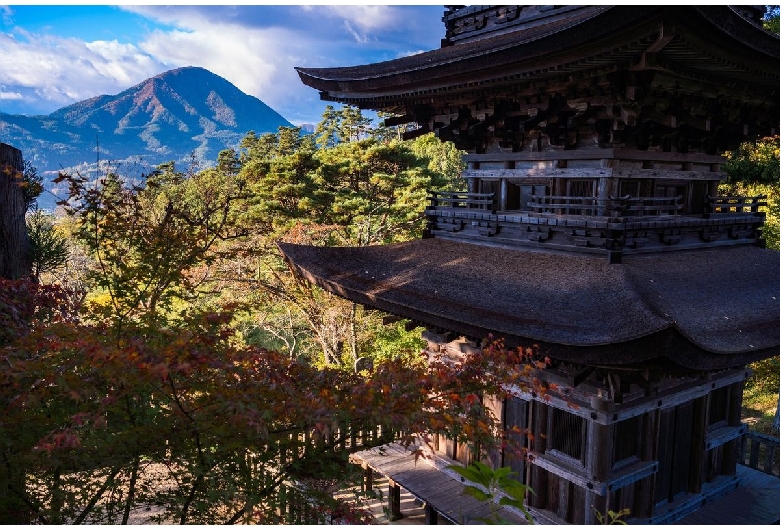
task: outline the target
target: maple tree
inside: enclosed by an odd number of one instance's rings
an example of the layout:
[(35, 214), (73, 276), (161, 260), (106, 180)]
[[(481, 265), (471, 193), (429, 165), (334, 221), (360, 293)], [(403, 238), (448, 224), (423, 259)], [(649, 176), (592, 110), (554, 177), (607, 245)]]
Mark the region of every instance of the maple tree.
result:
[[(248, 343), (236, 329), (241, 316), (257, 311), (257, 300), (210, 296), (204, 280), (216, 261), (228, 262), (243, 248), (232, 244), (251, 235), (252, 182), (244, 169), (252, 163), (230, 154), (221, 158), (226, 171), (216, 169), (183, 175), (172, 165), (163, 166), (142, 185), (128, 185), (112, 174), (93, 186), (76, 176), (61, 175), (70, 188), (71, 233), (92, 261), (90, 293), (83, 299), (56, 288), (21, 281), (0, 283), (0, 404), (0, 517), (3, 522), (75, 523), (127, 523), (136, 509), (157, 506), (159, 521), (185, 523), (282, 522), (290, 517), (285, 508), (295, 495), (304, 496), (318, 518), (364, 517), (332, 499), (329, 489), (348, 477), (347, 457), (351, 451), (397, 439), (408, 442), (438, 433), (472, 446), (476, 454), (487, 454), (495, 445), (509, 443), (498, 421), (482, 403), (483, 396), (502, 396), (507, 385), (526, 384), (538, 367), (524, 351), (495, 346), (456, 362), (400, 355), (381, 354), (370, 370), (345, 370), (341, 365), (324, 366)], [(398, 192), (372, 183), (370, 174), (342, 172), (335, 160), (337, 179), (363, 179), (358, 186), (375, 186), (383, 196)], [(403, 149), (389, 152), (381, 149), (371, 154), (391, 165), (411, 158)], [(321, 226), (323, 235), (348, 232), (342, 224), (332, 230), (292, 215), (293, 227)], [(293, 288), (304, 294), (307, 287), (299, 282), (285, 291), (264, 279), (272, 292), (290, 301)], [(287, 171), (289, 158), (278, 166), (287, 177), (319, 178), (316, 173)], [(340, 188), (335, 184), (324, 202), (334, 204)], [(291, 137), (264, 144), (279, 150)], [(288, 151), (301, 162), (309, 159), (295, 147)], [(272, 271), (282, 281), (294, 281), (279, 268)], [(298, 235), (288, 229), (288, 237), (313, 237), (306, 228)], [(399, 211), (400, 225), (407, 227), (406, 215)], [(295, 208), (276, 210), (295, 214)]]
[[(46, 291), (32, 291), (27, 307), (43, 307), (42, 299), (54, 310), (29, 315), (29, 323), (16, 325), (17, 337), (7, 337), (0, 360), (6, 368), (0, 375), (3, 409), (0, 433), (4, 471), (10, 476), (26, 475), (25, 483), (12, 485), (2, 501), (6, 518), (9, 503), (23, 504), (37, 523), (127, 523), (132, 509), (146, 505), (162, 507), (161, 520), (182, 523), (276, 522), (282, 484), (335, 480), (343, 471), (354, 435), (367, 447), (392, 440), (400, 434), (443, 434), (486, 453), (502, 440), (494, 437), (500, 426), (481, 403), (482, 395), (503, 395), (507, 385), (524, 384), (537, 366), (528, 362), (527, 352), (494, 347), (455, 363), (432, 359), (412, 364), (399, 359), (380, 361), (369, 374), (330, 368), (321, 369), (280, 354), (236, 342), (230, 307), (220, 311), (191, 310), (162, 326), (159, 321), (125, 323), (118, 337), (110, 322), (86, 323), (74, 319)], [(318, 497), (323, 507), (336, 508), (327, 492), (309, 491), (313, 501)], [(0, 284), (2, 295), (19, 291), (21, 282)], [(380, 427), (381, 436), (366, 436)]]

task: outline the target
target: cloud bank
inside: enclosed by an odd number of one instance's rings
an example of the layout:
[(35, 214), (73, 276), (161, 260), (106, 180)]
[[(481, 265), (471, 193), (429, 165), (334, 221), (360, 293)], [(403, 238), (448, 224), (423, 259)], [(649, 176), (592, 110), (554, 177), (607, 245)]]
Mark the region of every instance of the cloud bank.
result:
[(23, 27), (13, 26), (13, 7), (0, 9), (0, 15), (13, 29), (0, 33), (0, 50), (4, 58), (0, 76), (0, 112), (35, 114), (48, 113), (65, 105), (102, 94), (114, 94), (166, 70), (184, 66), (201, 66), (227, 79), (243, 91), (261, 99), (294, 123), (317, 122), (324, 106), (316, 92), (301, 83), (293, 67), (354, 65), (386, 60), (437, 47), (442, 34), (440, 6), (174, 6), (121, 7), (129, 16), (144, 17), (150, 27), (140, 38), (88, 39), (61, 36), (45, 31), (32, 32)]

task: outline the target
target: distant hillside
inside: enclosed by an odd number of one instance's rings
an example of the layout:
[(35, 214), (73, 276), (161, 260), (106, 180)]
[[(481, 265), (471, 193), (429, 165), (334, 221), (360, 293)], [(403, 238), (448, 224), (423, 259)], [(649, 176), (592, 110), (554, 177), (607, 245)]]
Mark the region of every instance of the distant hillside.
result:
[[(213, 162), (221, 150), (236, 146), (248, 131), (262, 132), (276, 132), (279, 126), (292, 126), (287, 120), (256, 97), (245, 94), (225, 79), (200, 67), (187, 67), (164, 72), (114, 96), (102, 95), (60, 109), (47, 116), (28, 116), (0, 114), (0, 140), (22, 150), (25, 159), (30, 160), (49, 181), (61, 168), (77, 168), (82, 174), (95, 171), (96, 161), (111, 162), (112, 167), (126, 168), (128, 172), (141, 172), (167, 161), (191, 161), (194, 154), (199, 161)], [(55, 198), (49, 194), (41, 200), (43, 207), (50, 207)]]

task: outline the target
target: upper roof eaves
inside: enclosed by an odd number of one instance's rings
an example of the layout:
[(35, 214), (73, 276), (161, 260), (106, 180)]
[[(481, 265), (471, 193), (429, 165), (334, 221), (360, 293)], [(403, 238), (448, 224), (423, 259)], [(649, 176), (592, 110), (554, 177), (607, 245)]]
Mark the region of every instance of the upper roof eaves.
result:
[(751, 22), (731, 6), (582, 6), (544, 18), (527, 27), (519, 26), (512, 31), (488, 37), (458, 43), (438, 49), (393, 60), (365, 65), (329, 68), (296, 68), (302, 81), (313, 88), (333, 94), (380, 92), (445, 78), (487, 68), (500, 68), (507, 65), (542, 61), (546, 58), (578, 50), (589, 43), (598, 42), (607, 43), (621, 34), (630, 38), (633, 28), (662, 21), (667, 18), (682, 26), (688, 25), (699, 34), (704, 34), (720, 45), (730, 42), (753, 53), (767, 64), (776, 64), (780, 59), (780, 38)]
[(553, 35), (590, 19), (610, 9), (613, 6), (587, 6), (568, 11), (566, 17), (555, 17), (521, 31), (501, 34), (493, 37), (458, 44), (396, 59), (366, 65), (326, 68), (314, 68), (294, 67), (307, 85), (306, 79), (328, 81), (346, 81), (363, 80), (421, 70), (441, 65), (478, 57), (487, 53), (494, 53), (509, 48), (518, 46)]

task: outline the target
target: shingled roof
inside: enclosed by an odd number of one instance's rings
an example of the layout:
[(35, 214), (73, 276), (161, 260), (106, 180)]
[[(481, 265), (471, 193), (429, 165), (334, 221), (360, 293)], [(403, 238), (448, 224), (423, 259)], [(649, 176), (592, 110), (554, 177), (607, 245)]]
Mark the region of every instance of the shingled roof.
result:
[(663, 357), (690, 369), (721, 369), (780, 354), (780, 253), (750, 246), (626, 256), (622, 264), (609, 264), (601, 257), (500, 248), (436, 239), (424, 239), (392, 245), (365, 247), (315, 247), (279, 243), (285, 258), (299, 274), (322, 288), (353, 301), (431, 326), (482, 338), (491, 333), (516, 345), (538, 343), (549, 357), (584, 364), (629, 365)]

